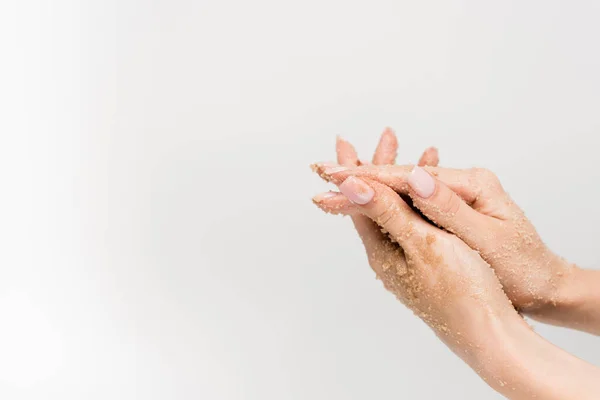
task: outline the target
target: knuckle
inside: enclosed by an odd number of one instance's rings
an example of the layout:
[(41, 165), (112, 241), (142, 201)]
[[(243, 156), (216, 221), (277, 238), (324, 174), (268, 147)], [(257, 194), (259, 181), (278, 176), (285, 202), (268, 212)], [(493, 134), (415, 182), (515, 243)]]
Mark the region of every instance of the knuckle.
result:
[(437, 201), (438, 206), (441, 212), (445, 214), (449, 214), (453, 215), (457, 213), (461, 205), (461, 202), (457, 195), (456, 195), (450, 190), (444, 190), (439, 193)]
[(478, 181), (481, 182), (495, 183), (499, 183), (499, 180), (495, 173), (488, 169), (484, 168), (472, 168), (471, 171), (472, 176)]
[(488, 173), (488, 170), (484, 168), (474, 167), (475, 168), (471, 168), (470, 171), (471, 175), (475, 178), (481, 179), (485, 177)]
[(487, 169), (481, 168), (473, 168), (471, 171), (471, 179), (470, 179), (472, 186), (479, 187), (479, 189), (487, 192), (492, 193), (499, 194), (504, 192), (503, 188), (499, 179), (496, 174), (491, 171)]
[(388, 206), (390, 207), (383, 207), (377, 215), (376, 220), (377, 224), (381, 226), (381, 227), (385, 227), (389, 225), (390, 223), (396, 219), (398, 214), (398, 210), (394, 207), (392, 206)]

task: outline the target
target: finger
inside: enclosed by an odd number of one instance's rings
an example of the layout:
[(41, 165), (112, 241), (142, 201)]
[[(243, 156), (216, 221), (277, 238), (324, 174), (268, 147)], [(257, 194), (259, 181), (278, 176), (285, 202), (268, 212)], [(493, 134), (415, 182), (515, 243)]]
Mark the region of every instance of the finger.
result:
[(332, 192), (330, 191), (314, 196), (312, 200), (315, 205), (325, 212), (334, 215), (348, 215), (355, 216), (362, 219), (368, 219), (360, 214), (351, 202), (342, 194), (338, 192)]
[(408, 177), (408, 183), (410, 187), (409, 195), (413, 201), (413, 205), (419, 209), (424, 215), (439, 226), (455, 234), (475, 250), (486, 250), (486, 245), (490, 245), (490, 240), (498, 229), (501, 222), (499, 220), (480, 213), (469, 206), (453, 191), (445, 184), (432, 176), (422, 168), (416, 166)]
[(310, 165), (311, 169), (328, 182), (338, 185), (350, 176), (362, 177), (380, 181), (387, 184), (402, 184), (402, 178), (412, 169), (412, 165), (392, 166), (385, 165), (381, 166), (377, 165), (364, 165), (353, 167), (339, 165), (333, 165), (328, 162), (319, 162)]
[[(391, 241), (384, 234), (379, 226), (368, 217), (361, 215), (360, 219), (356, 218), (355, 226), (360, 236), (368, 255), (369, 263), (381, 279), (387, 289), (398, 295), (400, 292), (397, 278), (401, 272), (406, 270), (406, 260), (403, 250), (398, 244)], [(394, 164), (397, 154), (398, 142), (395, 134), (390, 128), (386, 128), (380, 138), (373, 157), (373, 164), (377, 165)], [(370, 165), (370, 163), (362, 161), (359, 165)], [(360, 212), (354, 207), (352, 207), (353, 212)], [(351, 205), (353, 204), (346, 198), (346, 201)]]
[(432, 166), (436, 167), (439, 163), (439, 157), (437, 148), (433, 147), (430, 147), (425, 150), (418, 163), (418, 166)]
[[(318, 163), (312, 165), (313, 170), (319, 174), (324, 180), (339, 185), (350, 176), (375, 180), (389, 186), (397, 192), (403, 194), (408, 194), (410, 188), (407, 181), (409, 175), (414, 165), (374, 166), (375, 165), (355, 167), (332, 166), (326, 163)], [(477, 185), (471, 170), (464, 170), (436, 167), (426, 167), (425, 169), (447, 185), (461, 197), (466, 202), (471, 205), (480, 198), (483, 193), (484, 189), (483, 185)]]
[[(503, 220), (510, 219), (516, 209), (494, 174), (484, 169), (474, 168), (465, 170), (435, 167), (424, 167), (430, 174), (447, 186), (475, 210), (486, 216)], [(324, 167), (320, 166), (316, 168), (321, 172), (321, 178), (338, 185), (350, 176), (364, 178), (380, 182), (390, 187), (400, 194), (409, 194), (410, 190), (408, 178), (414, 166), (408, 165), (402, 166), (365, 166), (352, 168), (336, 166)]]
[[(343, 194), (335, 192), (329, 192), (324, 194), (315, 196), (312, 201), (325, 212), (333, 214), (350, 215), (359, 235), (369, 235), (369, 230), (363, 226), (374, 225), (373, 229), (377, 229), (376, 225), (366, 217), (359, 212), (353, 205)], [(355, 166), (361, 164), (354, 146), (350, 143), (338, 135), (336, 142), (337, 161), (341, 165)], [(359, 229), (363, 229), (362, 233)], [(365, 248), (369, 252), (369, 248)]]
[[(395, 279), (383, 279), (384, 274), (390, 272), (392, 266), (396, 267), (393, 272), (397, 273), (397, 268), (405, 269), (406, 262), (402, 249), (397, 245), (391, 242), (381, 231), (377, 224), (367, 217), (361, 214), (357, 209), (343, 194), (336, 192), (328, 192), (314, 197), (313, 201), (319, 208), (328, 213), (346, 215), (351, 215), (355, 227), (363, 243), (371, 267), (382, 280), (388, 289), (396, 293), (398, 290)], [(336, 143), (336, 148), (338, 163), (342, 165), (353, 165), (360, 164), (356, 151), (350, 143), (338, 136)]]
[(355, 206), (361, 213), (367, 216), (389, 233), (390, 237), (398, 243), (407, 253), (414, 244), (414, 239), (433, 232), (437, 229), (426, 222), (419, 216), (401, 199), (399, 195), (390, 188), (378, 182), (365, 180), (354, 177), (350, 177), (339, 186), (340, 190)]
[(394, 164), (397, 155), (398, 143), (396, 136), (390, 128), (386, 128), (382, 134), (374, 155), (373, 160), (373, 164), (378, 165)]
[[(349, 200), (342, 194), (338, 192), (329, 191), (314, 196), (312, 200), (315, 205), (325, 212), (334, 215), (348, 215), (352, 216), (356, 226), (356, 219), (369, 219), (360, 214)], [(338, 135), (336, 141), (336, 150), (338, 165), (356, 166), (359, 162), (357, 152), (352, 144)], [(324, 165), (333, 166), (331, 163), (322, 163)]]
[(352, 144), (347, 141), (339, 136), (336, 139), (336, 146), (337, 160), (340, 165), (350, 166), (354, 166), (358, 165), (358, 156), (356, 151)]
[[(432, 166), (423, 168), (440, 181), (444, 183), (449, 187), (468, 204), (472, 206), (480, 199), (484, 193), (482, 185), (479, 185), (473, 177), (473, 174), (468, 170), (434, 167)], [(410, 172), (409, 172), (404, 176), (407, 177)]]

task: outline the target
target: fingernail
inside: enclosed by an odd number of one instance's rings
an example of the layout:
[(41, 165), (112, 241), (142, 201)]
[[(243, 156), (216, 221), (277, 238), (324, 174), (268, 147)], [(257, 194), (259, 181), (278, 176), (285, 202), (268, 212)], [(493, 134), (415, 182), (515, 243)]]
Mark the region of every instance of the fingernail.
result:
[(434, 193), (435, 189), (435, 181), (433, 177), (422, 168), (415, 166), (407, 179), (410, 186), (416, 193), (419, 197), (424, 198), (428, 198)]
[(330, 167), (325, 169), (324, 172), (326, 175), (330, 175), (335, 173), (345, 171), (349, 169), (347, 167), (343, 167), (339, 166), (337, 167)]
[(326, 199), (332, 198), (337, 196), (341, 194), (337, 192), (333, 192), (329, 191), (331, 192), (327, 192), (319, 194), (313, 197), (313, 201), (318, 202), (322, 201)]
[(355, 177), (350, 176), (339, 187), (340, 191), (352, 202), (359, 205), (363, 205), (368, 203), (372, 200), (374, 195), (374, 191), (368, 184), (361, 180)]

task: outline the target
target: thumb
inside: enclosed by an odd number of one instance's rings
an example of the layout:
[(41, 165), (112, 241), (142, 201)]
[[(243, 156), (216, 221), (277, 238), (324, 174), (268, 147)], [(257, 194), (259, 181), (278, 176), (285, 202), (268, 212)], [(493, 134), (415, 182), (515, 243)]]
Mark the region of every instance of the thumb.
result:
[(485, 248), (490, 235), (496, 231), (500, 221), (492, 217), (480, 213), (469, 206), (458, 195), (442, 182), (432, 176), (422, 168), (415, 166), (409, 175), (407, 181), (410, 187), (409, 194), (413, 201), (413, 205), (417, 208), (428, 218), (439, 226), (453, 233), (474, 249), (480, 250)]

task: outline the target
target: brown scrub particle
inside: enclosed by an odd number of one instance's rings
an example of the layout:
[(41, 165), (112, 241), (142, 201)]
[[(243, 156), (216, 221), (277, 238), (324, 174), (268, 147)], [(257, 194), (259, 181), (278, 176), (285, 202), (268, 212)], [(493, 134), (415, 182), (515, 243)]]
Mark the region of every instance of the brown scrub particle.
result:
[(436, 239), (434, 235), (430, 234), (429, 233), (426, 237), (426, 241), (428, 245), (430, 245), (436, 241)]

